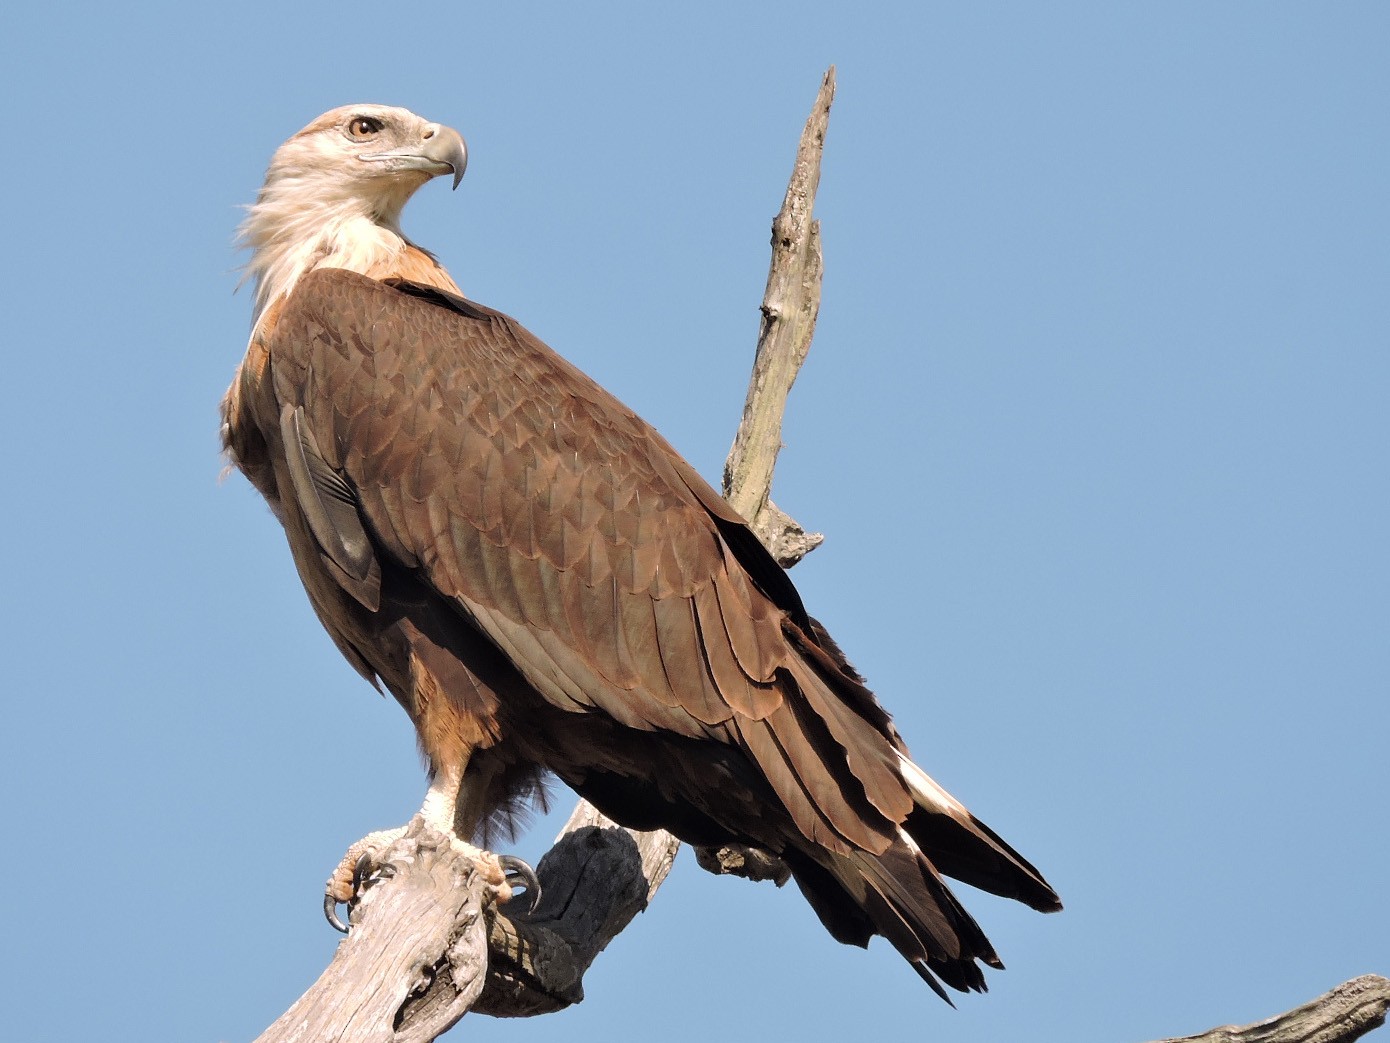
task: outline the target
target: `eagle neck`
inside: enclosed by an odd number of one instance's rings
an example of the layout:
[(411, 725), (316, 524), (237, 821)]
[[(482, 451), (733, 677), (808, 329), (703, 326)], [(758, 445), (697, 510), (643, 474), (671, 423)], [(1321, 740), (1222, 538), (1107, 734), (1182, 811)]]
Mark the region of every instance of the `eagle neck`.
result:
[(249, 210), (240, 232), (240, 243), (254, 251), (245, 269), (246, 277), (256, 281), (252, 336), (273, 303), (287, 297), (302, 276), (318, 268), (342, 268), (366, 275), (387, 269), (413, 245), (399, 229), (399, 216), (404, 199), (384, 212), (372, 209), (365, 201), (352, 197), (304, 202), (307, 193), (273, 191), (269, 187)]

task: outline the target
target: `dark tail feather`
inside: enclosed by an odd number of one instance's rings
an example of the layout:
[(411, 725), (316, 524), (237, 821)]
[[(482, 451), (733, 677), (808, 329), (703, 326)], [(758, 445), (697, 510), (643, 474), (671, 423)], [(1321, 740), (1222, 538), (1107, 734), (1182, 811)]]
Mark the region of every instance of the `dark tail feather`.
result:
[(944, 1000), (951, 1002), (942, 984), (963, 992), (988, 990), (980, 964), (1003, 967), (987, 938), (943, 882), (930, 862), (900, 842), (878, 856), (863, 852), (845, 855), (799, 852), (787, 859), (799, 886), (829, 932), (840, 942), (864, 946), (873, 934), (884, 936), (912, 965), (915, 972)]
[(971, 814), (968, 826), (949, 815), (918, 806), (906, 819), (903, 828), (942, 874), (1000, 896), (1020, 901), (1039, 911), (1052, 912), (1063, 908), (1060, 899), (1037, 869), (985, 824)]

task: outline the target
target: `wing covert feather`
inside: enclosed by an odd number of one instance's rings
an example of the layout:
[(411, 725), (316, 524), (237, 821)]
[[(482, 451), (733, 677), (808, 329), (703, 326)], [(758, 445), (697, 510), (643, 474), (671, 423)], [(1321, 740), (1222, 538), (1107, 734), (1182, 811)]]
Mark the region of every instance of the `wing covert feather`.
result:
[[(783, 629), (807, 618), (792, 587), (737, 517), (660, 436), (603, 390), (507, 317), (449, 298), (450, 307), (341, 270), (307, 275), (280, 317), (272, 354), (276, 395), (282, 403), (301, 408), (330, 465), (352, 486), (368, 532), (385, 555), (416, 570), (509, 656), (540, 695), (569, 712), (599, 710), (627, 727), (721, 741), (743, 749), (764, 773), (803, 834), (833, 850), (882, 850), (907, 791), (876, 747), (890, 747), (861, 716), (839, 705), (832, 687), (817, 691), (814, 709), (798, 689), (824, 683), (791, 647)], [(861, 730), (879, 740), (868, 754), (852, 750)]]

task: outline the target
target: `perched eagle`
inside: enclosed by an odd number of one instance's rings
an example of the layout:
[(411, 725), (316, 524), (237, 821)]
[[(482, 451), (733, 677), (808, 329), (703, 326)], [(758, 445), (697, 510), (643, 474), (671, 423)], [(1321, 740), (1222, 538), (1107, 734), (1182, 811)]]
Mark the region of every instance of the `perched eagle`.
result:
[[(224, 447), (283, 524), (300, 577), (319, 618), (344, 656), (368, 681), (385, 686), (411, 716), (430, 770), (423, 815), (483, 863), (502, 897), (509, 895), (498, 858), (467, 844), (536, 793), (543, 775), (553, 773), (613, 819), (637, 829), (664, 828), (694, 845), (746, 844), (779, 856), (832, 936), (849, 944), (884, 935), (934, 989), (985, 990), (981, 964), (1003, 966), (984, 934), (942, 880), (943, 874), (1047, 912), (1061, 904), (1038, 871), (912, 762), (890, 718), (742, 519), (653, 428), (509, 317), (467, 300), (433, 256), (404, 237), (398, 220), (409, 197), (435, 175), (463, 176), (467, 150), (458, 132), (399, 108), (360, 104), (325, 113), (279, 148), (241, 231), (256, 292), (250, 347), (223, 402)], [(329, 894), (350, 898), (351, 872), (339, 871)]]

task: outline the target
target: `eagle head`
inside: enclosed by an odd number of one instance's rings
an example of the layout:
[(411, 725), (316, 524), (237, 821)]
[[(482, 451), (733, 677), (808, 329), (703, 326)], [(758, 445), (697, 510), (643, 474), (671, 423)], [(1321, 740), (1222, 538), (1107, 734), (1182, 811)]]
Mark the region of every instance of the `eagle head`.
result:
[(369, 201), (388, 204), (398, 199), (397, 213), (412, 193), (432, 177), (451, 172), (455, 189), (462, 178), (468, 157), (464, 140), (456, 130), (425, 120), (406, 109), (380, 105), (349, 105), (326, 112), (285, 142), (275, 153), (266, 176), (266, 187), (285, 182), (299, 182), (316, 190), (357, 195)]
[(433, 177), (451, 173), (455, 189), (464, 175), (468, 152), (463, 137), (452, 128), (428, 121), (404, 108), (371, 104), (342, 106), (323, 114), (281, 145), (273, 156), (256, 203), (250, 206), (239, 236), (241, 244), (253, 251), (245, 273), (256, 282), (256, 316), (272, 301), (289, 293), (300, 276), (316, 267), (341, 267), (367, 274), (411, 245), (399, 228), (400, 214), (413, 193)]

